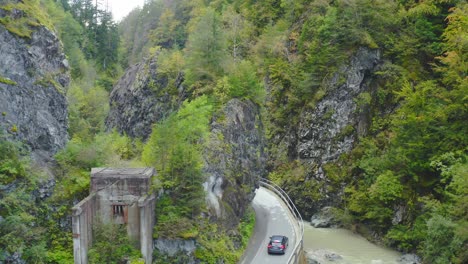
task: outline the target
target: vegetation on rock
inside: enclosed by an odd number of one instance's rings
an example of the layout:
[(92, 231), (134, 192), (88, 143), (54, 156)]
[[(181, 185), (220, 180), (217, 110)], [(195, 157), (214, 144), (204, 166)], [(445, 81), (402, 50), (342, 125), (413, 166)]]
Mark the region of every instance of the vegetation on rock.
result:
[(17, 83), (7, 78), (5, 78), (1, 76), (0, 77), (0, 83), (2, 83), (10, 85), (17, 85)]
[(32, 33), (34, 29), (40, 26), (44, 26), (50, 29), (53, 29), (53, 25), (49, 17), (46, 13), (44, 9), (42, 8), (40, 0), (27, 0), (21, 1), (7, 0), (6, 3), (1, 6), (0, 9), (7, 13), (7, 14), (0, 18), (0, 23), (9, 31), (17, 36), (30, 39)]

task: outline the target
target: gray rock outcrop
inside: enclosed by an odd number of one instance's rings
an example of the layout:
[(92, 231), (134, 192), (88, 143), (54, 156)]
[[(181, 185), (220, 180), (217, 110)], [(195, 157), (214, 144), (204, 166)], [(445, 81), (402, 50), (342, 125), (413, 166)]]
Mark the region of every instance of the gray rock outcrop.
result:
[(170, 239), (157, 239), (155, 240), (154, 241), (154, 249), (157, 249), (159, 252), (164, 253), (172, 257), (173, 256), (180, 253), (188, 255), (192, 255), (196, 248), (196, 244), (195, 240)]
[(312, 216), (310, 224), (315, 227), (318, 228), (323, 228), (334, 227), (338, 226), (339, 222), (333, 213), (333, 208), (331, 207), (324, 207), (317, 213)]
[(348, 64), (342, 66), (326, 86), (326, 95), (311, 108), (300, 113), (298, 124), (290, 127), (288, 132), (276, 137), (275, 148), (279, 149), (278, 153), (287, 153), (290, 160), (297, 159), (308, 168), (305, 180), (318, 182), (320, 186), (319, 192), (320, 199), (306, 202), (299, 205), (305, 216), (309, 216), (324, 206), (340, 204), (343, 186), (334, 186), (333, 191), (329, 191), (330, 181), (324, 171), (323, 165), (337, 160), (341, 154), (346, 153), (352, 150), (358, 137), (366, 134), (370, 123), (370, 100), (373, 89), (372, 83), (374, 79), (373, 74), (382, 63), (381, 55), (379, 50), (372, 50), (365, 48), (360, 48), (351, 58)]
[[(362, 48), (352, 57), (349, 65), (342, 67), (339, 72), (334, 78), (329, 85), (329, 92), (316, 106), (313, 110), (302, 112), (298, 130), (298, 143), (296, 149), (301, 159), (309, 160), (318, 164), (336, 160), (340, 155), (351, 150), (356, 139), (356, 135), (362, 135), (366, 133), (368, 122), (364, 114), (365, 110), (358, 107), (365, 107), (365, 105), (359, 106), (356, 101), (359, 95), (370, 90), (368, 85), (370, 73), (376, 69), (380, 62), (380, 52), (377, 50), (370, 50)], [(340, 82), (340, 76), (344, 76), (345, 82)]]
[(204, 185), (207, 195), (207, 201), (212, 211), (212, 215), (219, 219), (223, 219), (230, 228), (236, 226), (253, 198), (255, 189), (259, 178), (265, 176), (265, 155), (264, 150), (265, 144), (259, 107), (250, 101), (244, 101), (233, 99), (227, 103), (222, 112), (221, 117), (215, 118), (211, 125), (211, 132), (209, 144), (204, 154), (205, 163), (204, 170), (207, 180)]
[(1, 264), (5, 263), (12, 264), (26, 264), (28, 263), (21, 258), (21, 254), (20, 254), (16, 252), (10, 255), (6, 255), (0, 256), (3, 259), (5, 259), (5, 262), (4, 262), (0, 260), (0, 262)]
[[(67, 104), (65, 93), (69, 83), (68, 65), (59, 40), (55, 34), (43, 26), (36, 27), (29, 38), (22, 38), (10, 32), (0, 23), (0, 132), (9, 139), (24, 142), (33, 153), (42, 158), (48, 158), (64, 147), (68, 139), (68, 119)], [(2, 10), (0, 16), (9, 16), (7, 12)]]
[(163, 119), (168, 115), (179, 108), (180, 104), (186, 97), (183, 92), (182, 81), (183, 81), (182, 74), (179, 75), (173, 87), (168, 87), (168, 78), (157, 73), (158, 66), (157, 61), (158, 56), (154, 56), (130, 67), (126, 71), (114, 87), (110, 95), (110, 110), (105, 123), (108, 130), (115, 128), (118, 132), (126, 134), (134, 138), (138, 138), (147, 139), (151, 133), (153, 124)]
[(405, 254), (398, 259), (398, 263), (405, 264), (418, 264), (422, 263), (420, 258), (416, 255), (414, 254)]
[(197, 247), (197, 244), (195, 240), (171, 239), (155, 239), (154, 242), (154, 249), (153, 256), (155, 256), (157, 260), (157, 263), (177, 263), (196, 264), (201, 262), (195, 258), (195, 251)]
[[(349, 152), (352, 148), (357, 135), (362, 135), (366, 133), (368, 122), (365, 113), (365, 105), (358, 106), (357, 101), (358, 96), (364, 92), (370, 92), (369, 81), (370, 73), (376, 69), (380, 62), (380, 52), (377, 50), (371, 50), (360, 48), (352, 58), (349, 65), (342, 67), (339, 72), (334, 78), (329, 85), (329, 92), (316, 106), (313, 110), (305, 111), (301, 115), (298, 131), (298, 142), (296, 150), (300, 158), (306, 160), (320, 164), (335, 160), (343, 153)], [(340, 84), (340, 76), (344, 76), (345, 81)]]

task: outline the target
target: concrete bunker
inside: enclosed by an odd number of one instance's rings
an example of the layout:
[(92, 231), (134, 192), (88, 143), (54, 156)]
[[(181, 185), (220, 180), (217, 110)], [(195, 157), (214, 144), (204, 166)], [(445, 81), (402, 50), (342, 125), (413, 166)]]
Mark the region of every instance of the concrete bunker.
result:
[(154, 208), (156, 199), (155, 194), (151, 192), (151, 183), (156, 173), (154, 168), (93, 168), (91, 171), (90, 194), (72, 208), (72, 219), (74, 258), (74, 264), (88, 264), (88, 250), (92, 243), (92, 228), (96, 221), (111, 222), (118, 224), (125, 224), (129, 237), (138, 242), (139, 247), (146, 263), (152, 263), (153, 240), (152, 236), (155, 216)]

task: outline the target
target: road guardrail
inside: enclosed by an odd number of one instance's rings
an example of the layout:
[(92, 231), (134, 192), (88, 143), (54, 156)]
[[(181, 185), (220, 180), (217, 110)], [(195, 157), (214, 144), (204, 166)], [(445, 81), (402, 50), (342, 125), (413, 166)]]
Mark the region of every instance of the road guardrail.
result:
[(298, 240), (293, 250), (293, 254), (288, 258), (287, 264), (297, 264), (300, 262), (300, 258), (303, 249), (303, 245), (304, 225), (302, 217), (295, 205), (292, 201), (288, 195), (283, 189), (273, 182), (262, 177), (259, 181), (260, 186), (264, 187), (275, 193), (279, 197), (280, 197), (287, 206), (290, 212), (296, 219), (298, 223), (299, 231), (299, 235)]

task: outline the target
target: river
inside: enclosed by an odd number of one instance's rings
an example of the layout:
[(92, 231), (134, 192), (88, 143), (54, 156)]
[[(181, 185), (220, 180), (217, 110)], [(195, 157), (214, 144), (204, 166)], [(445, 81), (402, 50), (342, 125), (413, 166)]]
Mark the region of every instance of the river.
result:
[(342, 259), (335, 261), (322, 260), (321, 263), (348, 264), (398, 264), (397, 260), (402, 254), (390, 249), (373, 244), (361, 236), (345, 229), (327, 228), (314, 228), (308, 222), (304, 222), (305, 229), (304, 238), (304, 249), (308, 252), (318, 250), (332, 252), (340, 255)]

